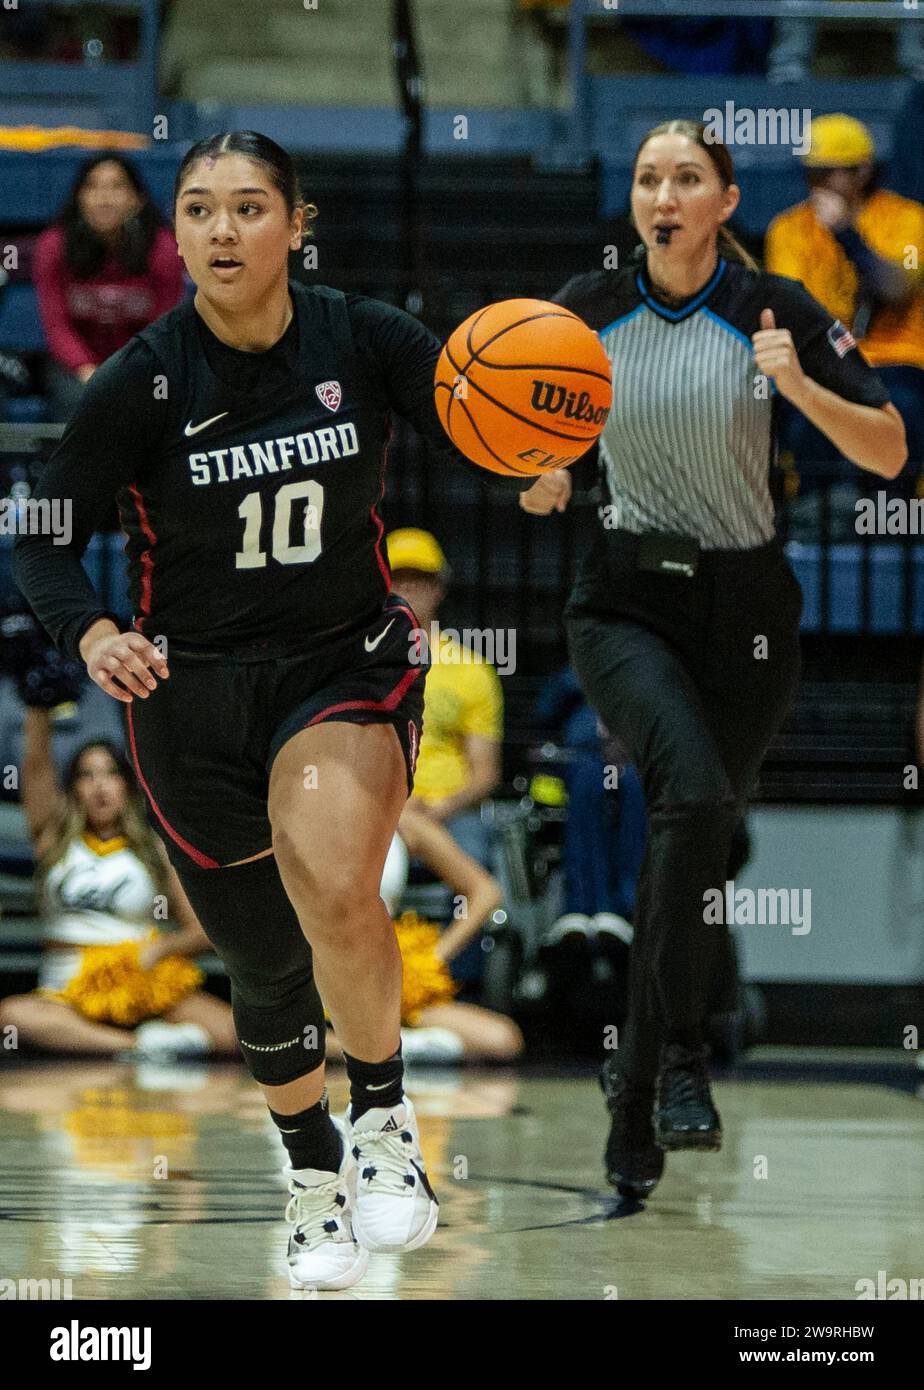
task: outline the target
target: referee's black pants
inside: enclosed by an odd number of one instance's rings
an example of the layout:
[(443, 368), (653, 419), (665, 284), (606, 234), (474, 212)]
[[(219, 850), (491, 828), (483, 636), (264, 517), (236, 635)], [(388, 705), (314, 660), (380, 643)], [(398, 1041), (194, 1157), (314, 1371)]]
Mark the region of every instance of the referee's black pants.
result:
[(727, 926), (705, 922), (708, 890), (724, 891), (732, 841), (768, 745), (785, 716), (798, 682), (801, 591), (777, 540), (747, 551), (703, 551), (694, 577), (638, 569), (639, 539), (626, 532), (597, 532), (564, 613), (572, 662), (588, 699), (641, 774), (649, 816), (648, 842), (639, 880), (630, 967), (628, 1016), (619, 1050), (624, 1069), (639, 1083), (655, 1079), (663, 1042), (696, 1043), (701, 1039), (715, 970), (727, 943)]

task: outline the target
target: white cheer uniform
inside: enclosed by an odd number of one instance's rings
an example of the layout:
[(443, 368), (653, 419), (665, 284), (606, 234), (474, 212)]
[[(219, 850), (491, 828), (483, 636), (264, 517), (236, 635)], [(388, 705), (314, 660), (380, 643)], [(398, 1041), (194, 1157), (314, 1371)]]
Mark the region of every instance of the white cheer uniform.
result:
[(124, 837), (118, 836), (102, 841), (88, 831), (72, 840), (63, 857), (48, 871), (43, 898), (44, 939), (74, 946), (73, 950), (54, 949), (43, 952), (39, 975), (39, 987), (62, 990), (79, 969), (79, 947), (117, 944), (144, 939), (156, 924), (154, 916), (156, 887), (151, 875)]

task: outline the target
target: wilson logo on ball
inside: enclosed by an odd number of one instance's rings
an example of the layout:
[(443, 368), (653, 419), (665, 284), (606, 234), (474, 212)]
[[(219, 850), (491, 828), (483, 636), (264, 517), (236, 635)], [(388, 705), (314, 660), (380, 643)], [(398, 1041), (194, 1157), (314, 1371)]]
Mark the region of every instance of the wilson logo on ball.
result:
[(475, 463), (491, 471), (522, 476), (536, 475), (570, 465), (591, 447), (604, 427), (612, 402), (611, 364), (596, 334), (577, 315), (559, 305), (542, 300), (512, 299), (490, 305), (470, 317), (453, 332), (440, 355), (434, 382), (436, 408), (444, 428), (456, 447)]
[(532, 405), (535, 410), (542, 410), (552, 414), (558, 414), (564, 411), (565, 417), (588, 421), (602, 426), (608, 416), (608, 407), (592, 407), (590, 394), (583, 390), (577, 398), (573, 391), (569, 392), (563, 386), (538, 380), (533, 380)]

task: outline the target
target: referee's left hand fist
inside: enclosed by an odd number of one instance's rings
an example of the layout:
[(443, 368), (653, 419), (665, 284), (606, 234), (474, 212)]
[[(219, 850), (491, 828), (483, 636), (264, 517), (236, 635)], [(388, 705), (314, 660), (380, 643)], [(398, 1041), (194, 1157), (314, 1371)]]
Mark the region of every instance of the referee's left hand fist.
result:
[(784, 398), (791, 399), (798, 394), (805, 379), (790, 330), (776, 327), (774, 312), (766, 307), (760, 314), (760, 329), (751, 336), (757, 366), (760, 372), (773, 379), (777, 389)]

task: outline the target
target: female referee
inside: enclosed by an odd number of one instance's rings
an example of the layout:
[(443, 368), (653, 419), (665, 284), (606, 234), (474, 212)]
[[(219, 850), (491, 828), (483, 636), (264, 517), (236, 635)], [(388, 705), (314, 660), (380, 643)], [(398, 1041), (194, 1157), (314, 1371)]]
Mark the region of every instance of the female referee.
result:
[[(598, 332), (611, 360), (615, 399), (598, 447), (606, 499), (564, 615), (571, 657), (586, 694), (641, 773), (649, 815), (649, 837), (638, 889), (625, 1035), (600, 1074), (612, 1120), (606, 1155), (607, 1179), (628, 1196), (649, 1194), (662, 1176), (665, 1149), (721, 1147), (721, 1125), (709, 1091), (703, 1030), (712, 976), (727, 945), (727, 926), (714, 924), (711, 890), (724, 891), (732, 837), (768, 745), (789, 707), (798, 678), (801, 593), (775, 533), (768, 475), (775, 451), (774, 402), (785, 397), (860, 467), (892, 479), (907, 460), (903, 422), (848, 332), (794, 280), (762, 273), (723, 226), (740, 202), (730, 155), (722, 143), (707, 143), (701, 123), (676, 119), (649, 131), (636, 154), (631, 195), (632, 218), (643, 245), (630, 267), (575, 276), (556, 297)], [(567, 470), (544, 477), (520, 497), (520, 505), (536, 515), (565, 509), (572, 488)]]
[[(241, 131), (210, 137), (189, 149), (174, 188), (176, 245), (196, 288), (196, 296), (144, 329), (97, 370), (44, 473), (36, 498), (62, 499), (72, 508), (72, 543), (58, 547), (46, 534), (17, 536), (15, 579), (58, 647), (85, 662), (91, 679), (126, 707), (127, 733), (135, 768), (182, 885), (231, 978), (235, 1028), (250, 1070), (261, 1086), (289, 1154), (290, 1279), (294, 1287), (347, 1287), (362, 1276), (371, 1249), (406, 1250), (423, 1246), (435, 1229), (438, 1205), (423, 1167), (413, 1106), (403, 1093), (400, 1042), (401, 965), (393, 925), (378, 891), (386, 855), (411, 786), (421, 730), (425, 671), (412, 610), (391, 588), (377, 506), (382, 494), (391, 409), (408, 419), (443, 457), (473, 467), (447, 441), (432, 401), (439, 341), (412, 316), (370, 298), (288, 280), (288, 260), (318, 210), (302, 201), (288, 152), (257, 132)], [(128, 633), (102, 608), (79, 562), (89, 538), (114, 495), (126, 535), (134, 620)], [(324, 1082), (324, 1015), (319, 989), (346, 1055), (352, 1102), (342, 1125), (329, 1115)]]

